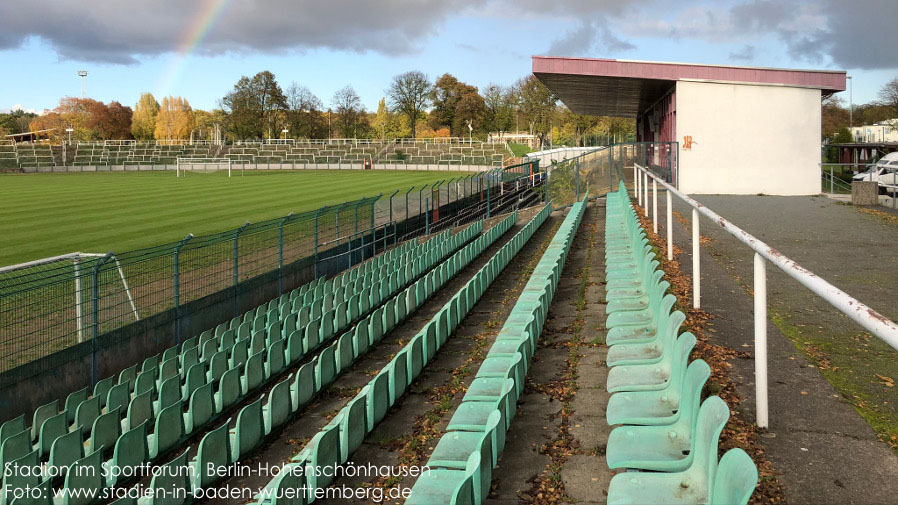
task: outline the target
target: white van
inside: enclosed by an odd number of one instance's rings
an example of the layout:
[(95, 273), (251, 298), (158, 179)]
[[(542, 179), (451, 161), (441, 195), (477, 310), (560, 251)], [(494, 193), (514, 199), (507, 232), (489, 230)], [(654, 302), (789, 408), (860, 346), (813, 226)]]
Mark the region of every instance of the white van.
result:
[(854, 181), (868, 181), (875, 180), (879, 182), (880, 186), (893, 187), (898, 183), (898, 156), (898, 152), (893, 152), (883, 156), (868, 170), (864, 172), (856, 174), (852, 179)]

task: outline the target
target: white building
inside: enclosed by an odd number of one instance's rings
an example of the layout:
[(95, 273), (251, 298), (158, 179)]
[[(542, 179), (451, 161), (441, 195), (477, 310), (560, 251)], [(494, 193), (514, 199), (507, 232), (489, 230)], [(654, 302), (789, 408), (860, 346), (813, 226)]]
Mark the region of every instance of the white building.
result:
[(856, 143), (898, 142), (898, 118), (879, 122), (872, 125), (864, 125), (850, 128), (852, 137)]
[(637, 140), (641, 142), (664, 143), (653, 146), (649, 162), (663, 169), (670, 164), (674, 181), (685, 193), (797, 195), (817, 194), (822, 190), (820, 173), (821, 101), (823, 97), (845, 90), (846, 72), (797, 70), (602, 59), (545, 57), (534, 56), (533, 73), (575, 113), (635, 118), (637, 122)]

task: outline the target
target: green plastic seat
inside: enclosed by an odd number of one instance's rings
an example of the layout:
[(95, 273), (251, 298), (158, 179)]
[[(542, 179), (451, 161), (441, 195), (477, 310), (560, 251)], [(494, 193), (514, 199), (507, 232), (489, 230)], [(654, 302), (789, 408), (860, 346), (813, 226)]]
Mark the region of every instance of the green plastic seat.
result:
[(206, 375), (206, 380), (209, 382), (218, 382), (229, 366), (228, 367), (227, 350), (222, 350), (213, 354), (208, 362), (208, 369)]
[(177, 355), (163, 360), (160, 366), (158, 380), (157, 378), (158, 388), (166, 380), (173, 377), (179, 377), (179, 360)]
[(304, 463), (291, 463), (284, 466), (282, 470), (276, 477), (272, 479), (260, 493), (255, 496), (255, 502), (259, 505), (304, 505), (308, 503), (307, 492), (305, 491), (306, 483)]
[(230, 464), (229, 432), (228, 428), (230, 419), (218, 428), (210, 431), (204, 436), (197, 447), (196, 457), (191, 462), (193, 478), (191, 484), (193, 492), (209, 487), (222, 478), (217, 470), (226, 467)]
[(510, 417), (513, 413), (515, 405), (509, 405), (509, 398), (515, 388), (514, 380), (508, 379), (503, 388), (503, 395), (496, 401), (463, 401), (458, 407), (449, 421), (445, 431), (463, 431), (485, 433), (487, 428), (489, 415), (497, 409), (502, 417), (502, 421), (499, 425), (499, 429), (494, 430), (492, 442), (493, 447), (497, 448), (496, 454), (500, 453), (504, 448), (506, 432), (510, 422)]
[(425, 359), (423, 341), (424, 340), (423, 335), (419, 333), (413, 337), (406, 347), (407, 351), (408, 363), (407, 361), (409, 382), (410, 384), (419, 375), (425, 364)]
[(383, 316), (383, 308), (377, 308), (372, 314), (370, 319), (369, 334), (369, 341), (372, 345), (380, 341), (384, 335)]
[(264, 436), (264, 424), (262, 410), (262, 397), (241, 409), (237, 417), (235, 428), (230, 434), (231, 462), (237, 462), (242, 457), (258, 446)]
[(306, 327), (304, 342), (304, 353), (308, 353), (319, 346), (320, 339), (321, 328), (320, 330), (321, 319), (312, 319)]
[(610, 346), (606, 358), (606, 364), (610, 367), (622, 365), (644, 364), (657, 363), (662, 359), (664, 349), (674, 346), (676, 339), (679, 334), (679, 329), (686, 318), (685, 314), (679, 311), (675, 311), (659, 326), (661, 329), (652, 340), (646, 342), (632, 343), (625, 342)]
[(72, 424), (75, 419), (76, 408), (84, 401), (87, 400), (89, 395), (88, 388), (83, 388), (68, 395), (65, 401), (65, 409), (67, 423)]
[(241, 383), (242, 395), (244, 396), (255, 390), (264, 382), (265, 378), (264, 359), (265, 351), (261, 351), (249, 357), (244, 367), (244, 371), (241, 377)]
[(695, 432), (695, 448), (692, 463), (685, 471), (668, 473), (652, 472), (626, 472), (615, 475), (609, 485), (607, 500), (608, 505), (646, 503), (675, 504), (710, 504), (712, 484), (717, 465), (717, 447), (719, 436), (729, 417), (729, 409), (723, 400), (715, 396), (706, 399), (699, 410)]
[(340, 464), (340, 438), (338, 426), (329, 424), (316, 434), (307, 445), (306, 449), (297, 456), (293, 461), (306, 461), (306, 475), (309, 488), (313, 490), (327, 487), (333, 481), (333, 472), (321, 469), (333, 468)]
[(109, 391), (115, 384), (115, 377), (108, 377), (98, 381), (94, 386), (93, 392), (93, 396), (99, 398), (100, 404), (100, 408), (103, 408), (105, 405), (106, 397)]
[(184, 348), (179, 356), (181, 363), (180, 369), (182, 378), (186, 378), (187, 373), (191, 367), (199, 362), (199, 355), (196, 346)]
[(238, 340), (230, 350), (229, 361), (230, 366), (233, 367), (243, 366), (249, 358), (249, 339), (244, 339), (242, 340)]
[(615, 312), (609, 313), (605, 323), (606, 327), (611, 328), (622, 326), (642, 326), (654, 322), (655, 308), (662, 303), (669, 285), (668, 281), (663, 281), (651, 289), (649, 296), (649, 301), (644, 308), (637, 310), (622, 310), (627, 307), (619, 307), (621, 310)]
[(177, 357), (179, 353), (177, 345), (167, 348), (163, 353), (161, 359), (161, 363), (166, 363), (164, 362), (168, 360)]
[(31, 440), (31, 430), (28, 430), (26, 423), (24, 414), (4, 422), (0, 427), (0, 446), (8, 438), (27, 430), (29, 431), (29, 440)]
[(282, 340), (277, 340), (269, 345), (266, 351), (265, 368), (265, 378), (268, 379), (277, 376), (284, 369), (286, 365), (284, 345), (286, 343)]
[(621, 424), (662, 426), (676, 423), (682, 411), (690, 407), (697, 412), (701, 391), (710, 374), (710, 368), (702, 359), (691, 362), (681, 382), (676, 376), (664, 390), (652, 391), (620, 392), (611, 396), (606, 411), (606, 420), (609, 425)]
[(337, 341), (335, 357), (336, 359), (336, 370), (340, 373), (348, 369), (352, 364), (355, 358), (353, 340), (355, 334), (351, 330), (342, 334)]
[(151, 492), (137, 501), (141, 505), (185, 505), (191, 501), (190, 485), (188, 472), (183, 471), (188, 463), (189, 448), (184, 452), (155, 472), (150, 483)]
[(371, 380), (366, 387), (366, 392), (368, 397), (366, 401), (367, 412), (366, 416), (367, 426), (367, 432), (371, 432), (378, 423), (383, 420), (390, 406), (390, 377), (388, 372), (382, 371)]
[(43, 422), (39, 431), (38, 444), (41, 459), (45, 459), (50, 453), (52, 445), (56, 438), (60, 437), (68, 432), (68, 425), (65, 411), (48, 418)]
[(370, 345), (369, 332), (370, 318), (366, 318), (359, 322), (355, 327), (352, 340), (353, 348), (353, 353), (355, 357), (363, 355), (368, 351)]
[(135, 428), (145, 421), (150, 421), (153, 415), (152, 398), (152, 393), (148, 391), (141, 394), (136, 394), (131, 400), (128, 405), (125, 418), (122, 422), (122, 432), (126, 432)]
[(268, 399), (263, 408), (263, 414), (265, 433), (267, 435), (285, 423), (293, 411), (290, 388), (291, 380), (291, 376), (274, 386), (268, 394)]
[(207, 383), (194, 390), (188, 401), (188, 410), (183, 415), (185, 433), (190, 434), (200, 429), (212, 418), (215, 413), (213, 387), (213, 383)]
[(182, 392), (180, 384), (180, 377), (177, 375), (168, 378), (160, 385), (158, 399), (153, 402), (154, 406), (154, 411), (157, 413), (170, 406), (180, 402), (182, 398)]
[(339, 428), (340, 442), (340, 464), (346, 463), (362, 443), (367, 433), (366, 408), (367, 391), (367, 384), (357, 396), (352, 399), (330, 422), (327, 426), (334, 426)]
[(218, 382), (218, 391), (214, 394), (215, 408), (216, 413), (220, 413), (236, 403), (242, 395), (240, 377), (240, 366), (235, 366), (225, 371), (222, 375)]
[(318, 389), (323, 389), (331, 383), (336, 378), (336, 369), (335, 346), (328, 346), (321, 352), (315, 361), (315, 381)]
[(743, 449), (735, 448), (726, 452), (720, 460), (713, 478), (713, 482), (711, 498), (711, 505), (747, 505), (752, 494), (758, 482), (758, 473), (757, 468), (747, 453)]
[(670, 352), (665, 352), (660, 361), (656, 363), (641, 365), (625, 365), (613, 367), (609, 371), (606, 383), (606, 390), (612, 393), (623, 391), (639, 391), (660, 390), (666, 387), (673, 377), (681, 377), (685, 372), (689, 354), (697, 341), (692, 333), (686, 332), (679, 337), (674, 346), (670, 346)]
[(207, 382), (206, 377), (206, 367), (204, 363), (196, 363), (191, 366), (189, 371), (186, 373), (184, 385), (181, 388), (181, 398), (190, 398), (193, 392), (198, 388)]
[(293, 411), (295, 412), (306, 406), (311, 400), (317, 390), (315, 383), (315, 362), (310, 362), (300, 366), (296, 373), (290, 389)]
[[(20, 469), (29, 469), (38, 468), (40, 463), (39, 454), (36, 449), (15, 460), (4, 462), (4, 470), (0, 475), (0, 482), (2, 482), (3, 489), (22, 490), (41, 486), (40, 477), (34, 472), (25, 471)], [(51, 488), (44, 491), (49, 494), (42, 494), (47, 498), (43, 500), (31, 500), (26, 496), (10, 500), (6, 493), (0, 493), (0, 504), (15, 503), (25, 504), (32, 503), (47, 503), (52, 504), (52, 492)], [(49, 488), (49, 480), (48, 478), (46, 487)]]
[(404, 393), (410, 382), (408, 377), (407, 356), (406, 348), (404, 348), (396, 354), (393, 359), (386, 367), (389, 373), (389, 382), (390, 406), (395, 405), (398, 400)]
[[(131, 468), (135, 468), (149, 460), (149, 453), (147, 445), (147, 422), (143, 422), (137, 427), (122, 434), (115, 443), (112, 459), (111, 459), (102, 464), (105, 469), (117, 468), (124, 469)], [(111, 487), (119, 484), (124, 480), (129, 478), (117, 472), (108, 471), (107, 474), (106, 485)]]
[(633, 469), (672, 472), (685, 470), (692, 462), (694, 438), (693, 434), (696, 424), (701, 388), (710, 370), (702, 360), (696, 360), (704, 365), (691, 366), (684, 381), (682, 398), (674, 423), (664, 425), (622, 426), (611, 431), (606, 447), (606, 460), (610, 469), (626, 468)]
[(0, 445), (0, 471), (5, 470), (5, 465), (24, 457), (33, 451), (29, 430), (25, 429), (14, 435), (10, 435)]
[(655, 309), (652, 317), (652, 321), (643, 325), (614, 327), (609, 329), (606, 335), (606, 344), (610, 346), (622, 343), (641, 343), (654, 341), (658, 337), (657, 330), (665, 327), (676, 302), (676, 297), (672, 295), (667, 295)]
[(113, 448), (118, 438), (121, 434), (121, 413), (120, 406), (99, 416), (94, 421), (91, 428), (89, 441), (89, 445), (86, 452), (91, 453), (105, 448), (107, 450)]
[[(48, 462), (52, 466), (59, 468), (64, 468), (68, 467), (78, 460), (84, 457), (84, 449), (82, 439), (82, 432), (81, 428), (77, 428), (56, 438), (51, 445)], [(9, 444), (9, 440), (4, 444)], [(23, 456), (28, 453), (24, 453)]]
[(477, 503), (474, 497), (473, 481), (474, 475), (480, 471), (482, 457), (478, 452), (474, 452), (468, 458), (465, 470), (436, 469), (422, 474), (415, 483), (405, 503), (407, 505), (433, 505), (437, 504), (460, 505), (473, 505)]
[(134, 395), (140, 395), (146, 393), (155, 394), (156, 390), (156, 375), (157, 369), (153, 369), (139, 372), (135, 381)]
[[(42, 405), (35, 409), (32, 417), (31, 432), (31, 438), (33, 441), (37, 441), (40, 433), (40, 429), (44, 422), (48, 419), (59, 414), (58, 401), (54, 399), (49, 403)], [(18, 433), (14, 428), (11, 434), (15, 434)]]
[(481, 457), (479, 472), (474, 474), (473, 489), (476, 503), (482, 503), (489, 494), (492, 470), (496, 463), (497, 456), (496, 451), (492, 444), (494, 433), (499, 428), (499, 424), (502, 420), (501, 413), (497, 409), (490, 414), (485, 431), (481, 433), (457, 431), (445, 433), (439, 440), (427, 462), (427, 466), (433, 469), (445, 468), (462, 470), (466, 468), (468, 459), (473, 453), (479, 453)]
[(159, 413), (155, 418), (154, 429), (153, 433), (148, 434), (147, 439), (148, 452), (150, 459), (155, 459), (169, 450), (175, 447), (178, 443), (185, 435), (184, 422), (182, 412), (182, 404), (180, 401), (163, 409)]
[(99, 496), (104, 486), (102, 474), (102, 453), (98, 450), (72, 463), (65, 475), (63, 489), (70, 492), (62, 493), (58, 503), (64, 505), (87, 505), (95, 501), (94, 496)]

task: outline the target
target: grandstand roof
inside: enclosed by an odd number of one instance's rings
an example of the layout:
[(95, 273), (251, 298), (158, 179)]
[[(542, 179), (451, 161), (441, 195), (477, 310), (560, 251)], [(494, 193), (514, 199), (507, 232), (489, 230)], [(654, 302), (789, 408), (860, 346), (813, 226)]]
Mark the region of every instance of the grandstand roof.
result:
[(532, 56), (532, 73), (559, 97), (574, 113), (622, 117), (635, 117), (665, 95), (679, 81), (694, 81), (773, 85), (821, 89), (824, 95), (846, 90), (846, 71), (804, 70), (640, 61), (611, 59)]

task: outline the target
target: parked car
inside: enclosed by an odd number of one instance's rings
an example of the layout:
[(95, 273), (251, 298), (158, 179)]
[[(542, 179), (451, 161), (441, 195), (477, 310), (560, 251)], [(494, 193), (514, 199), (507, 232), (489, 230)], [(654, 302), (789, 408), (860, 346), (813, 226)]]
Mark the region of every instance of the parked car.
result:
[(895, 186), (898, 181), (898, 152), (894, 152), (885, 155), (880, 159), (866, 171), (857, 174), (851, 179), (854, 181), (867, 181), (876, 180), (881, 186), (890, 187)]

